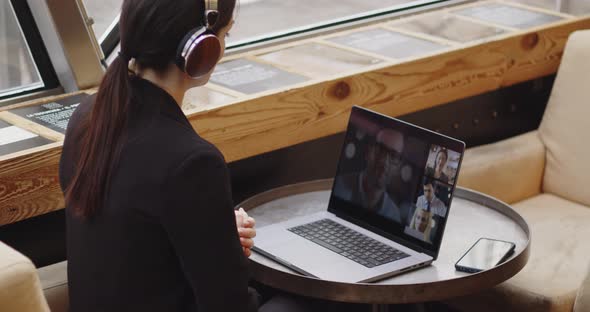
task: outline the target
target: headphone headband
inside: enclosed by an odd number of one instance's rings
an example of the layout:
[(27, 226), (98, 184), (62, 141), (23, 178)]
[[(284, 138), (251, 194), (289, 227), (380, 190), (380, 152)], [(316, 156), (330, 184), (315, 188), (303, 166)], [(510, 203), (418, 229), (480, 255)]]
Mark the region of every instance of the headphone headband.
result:
[(209, 11), (213, 10), (214, 11), (218, 11), (218, 1), (216, 0), (206, 0), (205, 2), (205, 6), (206, 12)]
[(210, 19), (208, 18), (212, 15), (215, 15), (215, 19), (216, 21), (219, 15), (218, 6), (218, 1), (216, 0), (204, 0), (205, 6), (204, 25), (207, 29), (211, 29), (212, 27), (215, 23), (214, 21), (213, 24), (210, 24)]

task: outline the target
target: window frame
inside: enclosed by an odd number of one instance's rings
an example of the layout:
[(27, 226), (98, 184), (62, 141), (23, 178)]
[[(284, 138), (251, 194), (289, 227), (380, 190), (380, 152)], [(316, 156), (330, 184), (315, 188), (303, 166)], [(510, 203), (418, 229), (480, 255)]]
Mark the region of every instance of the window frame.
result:
[(105, 56), (105, 61), (117, 47), (119, 43), (120, 39), (119, 32), (119, 24), (120, 14), (119, 12), (107, 30), (98, 40), (104, 56)]
[[(39, 92), (59, 89), (61, 86), (57, 75), (50, 59), (49, 55), (27, 1), (17, 0), (10, 0), (9, 3), (15, 15), (28, 49), (33, 59), (35, 65), (40, 76), (43, 86), (35, 88), (22, 88), (22, 90), (17, 89), (4, 95), (0, 95), (0, 103), (13, 98), (17, 98)], [(4, 105), (0, 104), (0, 107)]]

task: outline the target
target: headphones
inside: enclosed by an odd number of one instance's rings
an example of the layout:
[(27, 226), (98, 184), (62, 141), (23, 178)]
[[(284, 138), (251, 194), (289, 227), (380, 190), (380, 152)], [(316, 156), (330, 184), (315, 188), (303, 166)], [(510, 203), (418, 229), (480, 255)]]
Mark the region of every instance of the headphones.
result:
[[(219, 38), (215, 35), (211, 29), (219, 15), (217, 0), (204, 0), (205, 4), (205, 12), (203, 25), (190, 30), (181, 41), (176, 52), (175, 63), (180, 69), (194, 79), (204, 76), (214, 68), (222, 54), (221, 44)], [(210, 19), (216, 18), (213, 23)]]

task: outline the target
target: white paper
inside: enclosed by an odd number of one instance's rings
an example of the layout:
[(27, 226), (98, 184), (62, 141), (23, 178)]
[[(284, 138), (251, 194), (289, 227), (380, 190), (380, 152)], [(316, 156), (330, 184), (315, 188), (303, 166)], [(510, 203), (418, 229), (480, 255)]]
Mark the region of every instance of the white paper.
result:
[(36, 137), (38, 137), (38, 135), (18, 127), (14, 126), (8, 126), (10, 127), (0, 128), (0, 146), (1, 146), (21, 141)]

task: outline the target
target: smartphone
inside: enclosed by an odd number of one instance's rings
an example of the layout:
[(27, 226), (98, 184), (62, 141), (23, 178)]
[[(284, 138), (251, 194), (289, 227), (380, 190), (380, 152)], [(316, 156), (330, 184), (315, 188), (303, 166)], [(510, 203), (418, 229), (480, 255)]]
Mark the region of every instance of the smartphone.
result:
[(490, 269), (506, 260), (514, 251), (515, 247), (514, 243), (505, 241), (487, 238), (481, 238), (456, 262), (455, 266), (456, 270), (464, 272), (473, 273), (479, 272), (485, 270)]

